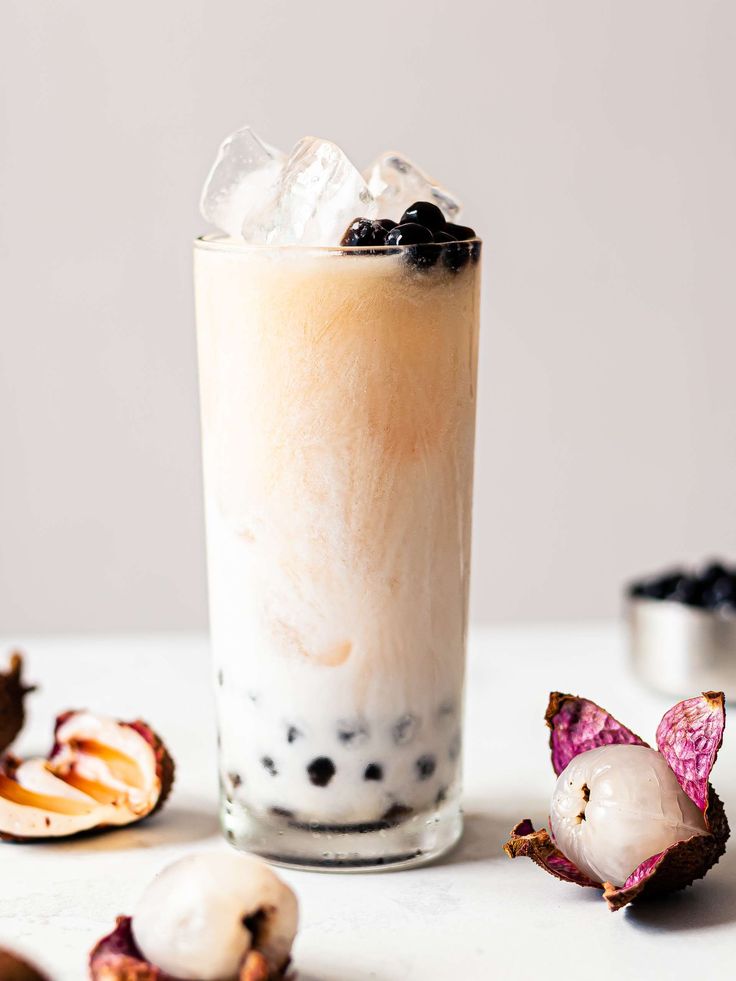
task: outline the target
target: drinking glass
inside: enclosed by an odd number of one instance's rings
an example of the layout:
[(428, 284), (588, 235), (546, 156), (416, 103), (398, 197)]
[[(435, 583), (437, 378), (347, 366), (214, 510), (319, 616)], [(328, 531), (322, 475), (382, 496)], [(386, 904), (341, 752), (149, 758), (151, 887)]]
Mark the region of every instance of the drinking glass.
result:
[(349, 870), (409, 866), (430, 860), (450, 848), (461, 836), (460, 760), (470, 552), (481, 246), (479, 240), (433, 245), (367, 248), (257, 247), (214, 236), (195, 242), (195, 275), (211, 630), (217, 702), (222, 825), (230, 843), (277, 863), (317, 869)]

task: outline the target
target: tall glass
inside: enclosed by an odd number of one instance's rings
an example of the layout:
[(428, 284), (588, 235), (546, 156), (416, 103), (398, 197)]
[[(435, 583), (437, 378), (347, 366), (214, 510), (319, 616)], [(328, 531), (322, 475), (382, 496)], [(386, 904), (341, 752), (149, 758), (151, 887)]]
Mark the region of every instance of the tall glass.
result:
[(343, 870), (419, 864), (449, 849), (461, 835), (460, 754), (469, 572), (479, 306), (480, 241), (431, 246), (363, 248), (251, 247), (208, 236), (194, 244), (211, 624), (217, 695), (223, 828), (232, 844), (284, 865)]

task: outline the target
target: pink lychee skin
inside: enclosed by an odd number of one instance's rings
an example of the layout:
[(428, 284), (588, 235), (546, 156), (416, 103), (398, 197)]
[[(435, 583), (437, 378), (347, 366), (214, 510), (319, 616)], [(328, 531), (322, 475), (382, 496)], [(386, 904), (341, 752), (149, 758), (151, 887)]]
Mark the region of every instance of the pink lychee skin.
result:
[[(620, 890), (623, 892), (636, 886), (647, 879), (654, 872), (664, 856), (666, 852), (663, 852), (651, 857), (640, 864), (628, 878)], [(675, 849), (676, 845), (670, 847)]]
[[(101, 939), (91, 951), (89, 961), (89, 974), (92, 981), (173, 981), (178, 980), (145, 960), (133, 937), (131, 916), (119, 916), (112, 932)], [(265, 961), (260, 953), (251, 951), (250, 957), (254, 958), (254, 964), (247, 958), (240, 971), (239, 981), (295, 981), (297, 976), (289, 971), (289, 962), (275, 974), (268, 971)]]
[(656, 735), (658, 749), (674, 772), (680, 785), (701, 811), (705, 811), (708, 799), (708, 780), (723, 739), (725, 720), (722, 693), (710, 692), (678, 703), (665, 714), (658, 727)]
[(558, 777), (573, 758), (582, 753), (602, 746), (616, 744), (632, 744), (648, 746), (643, 740), (597, 704), (585, 698), (566, 696), (556, 692), (551, 694), (546, 720), (551, 729), (550, 742), (553, 768)]

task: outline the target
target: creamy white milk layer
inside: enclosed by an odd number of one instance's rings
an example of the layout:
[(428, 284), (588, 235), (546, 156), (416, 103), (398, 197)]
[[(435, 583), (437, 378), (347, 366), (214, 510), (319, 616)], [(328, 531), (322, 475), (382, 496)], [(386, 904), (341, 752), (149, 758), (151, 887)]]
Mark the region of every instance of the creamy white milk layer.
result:
[(359, 255), (308, 249), (264, 250), (200, 244), (195, 260), (212, 639), (217, 674), (223, 784), (228, 795), (255, 811), (299, 823), (358, 824), (429, 808), (451, 790), (457, 775), (467, 611), (478, 319), (478, 271), (471, 261), (457, 273), (438, 266), (421, 272), (396, 255)]

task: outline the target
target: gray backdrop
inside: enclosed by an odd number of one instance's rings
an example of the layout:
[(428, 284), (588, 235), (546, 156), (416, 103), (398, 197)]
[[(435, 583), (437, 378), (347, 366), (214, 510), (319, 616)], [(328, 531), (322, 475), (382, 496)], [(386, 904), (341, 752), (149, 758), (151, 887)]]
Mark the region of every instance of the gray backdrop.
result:
[(202, 227), (195, 208), (199, 189), (220, 138), (248, 121), (269, 141), (287, 147), (304, 133), (330, 137), (362, 163), (383, 149), (401, 149), (463, 195), (467, 218), (487, 240), (476, 491), (473, 612), (478, 620), (597, 617), (617, 611), (621, 579), (678, 558), (695, 559), (715, 551), (735, 558), (736, 428), (734, 299), (736, 4), (711, 0), (593, 0), (369, 3), (218, 0), (63, 0), (4, 0), (0, 14), (0, 631), (199, 627), (206, 619), (194, 341), (190, 277), (190, 240)]

